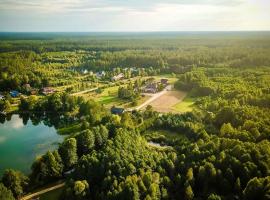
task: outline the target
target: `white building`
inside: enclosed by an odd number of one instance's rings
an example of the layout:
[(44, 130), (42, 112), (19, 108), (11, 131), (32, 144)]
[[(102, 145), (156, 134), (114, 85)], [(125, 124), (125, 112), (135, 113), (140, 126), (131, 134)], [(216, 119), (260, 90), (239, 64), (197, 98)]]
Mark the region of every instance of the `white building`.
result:
[(117, 75), (112, 77), (112, 81), (116, 81), (121, 79), (124, 78), (124, 75), (125, 74), (121, 73)]

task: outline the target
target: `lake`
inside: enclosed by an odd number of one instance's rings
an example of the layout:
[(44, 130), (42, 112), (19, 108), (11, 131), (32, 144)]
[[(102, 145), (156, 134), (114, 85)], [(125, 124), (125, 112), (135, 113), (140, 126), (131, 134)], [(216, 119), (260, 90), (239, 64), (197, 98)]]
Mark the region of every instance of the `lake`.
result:
[(11, 120), (5, 121), (2, 125), (0, 122), (0, 176), (2, 175), (5, 169), (10, 168), (22, 171), (26, 174), (30, 172), (32, 162), (34, 161), (36, 157), (43, 154), (47, 151), (56, 149), (58, 147), (58, 143), (63, 141), (63, 136), (59, 135), (54, 127), (48, 127), (42, 122), (37, 125), (33, 125), (33, 123), (29, 119), (26, 125), (23, 124), (23, 120), (17, 115), (12, 115)]

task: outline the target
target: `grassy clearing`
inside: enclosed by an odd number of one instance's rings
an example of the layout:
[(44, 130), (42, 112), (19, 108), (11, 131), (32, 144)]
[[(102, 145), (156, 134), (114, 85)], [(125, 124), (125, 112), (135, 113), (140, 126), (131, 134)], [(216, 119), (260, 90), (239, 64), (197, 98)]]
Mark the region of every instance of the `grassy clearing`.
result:
[[(120, 85), (115, 85), (115, 84), (101, 90), (101, 93), (97, 93), (96, 91), (93, 91), (77, 95), (84, 97), (86, 100), (93, 99), (109, 108), (113, 106), (118, 106), (126, 108), (134, 107), (131, 103), (131, 102), (123, 100), (118, 98), (118, 89), (121, 85), (121, 87), (125, 87), (129, 84), (133, 83), (135, 80), (140, 78), (143, 79), (147, 79), (151, 77), (137, 77), (127, 80), (122, 80)], [(160, 81), (160, 79), (164, 78), (168, 79), (170, 84), (174, 84), (173, 83), (178, 80), (171, 74), (163, 74), (165, 75), (152, 76), (156, 81)], [(150, 98), (148, 96), (144, 97), (141, 97), (138, 101), (138, 105), (139, 105), (145, 102), (145, 101)]]
[(173, 140), (171, 139), (187, 140), (189, 139), (184, 135), (179, 133), (178, 133), (168, 130), (153, 130), (146, 133), (153, 136), (163, 136), (168, 139)]
[(167, 130), (149, 130), (143, 135), (150, 145), (151, 146), (157, 146), (155, 147), (162, 146), (173, 146), (176, 144), (178, 145), (190, 142), (188, 138), (183, 134)]
[(61, 135), (67, 135), (72, 133), (79, 132), (81, 129), (81, 125), (79, 124), (75, 124), (62, 128), (57, 129), (57, 133)]
[(194, 106), (195, 101), (194, 98), (187, 97), (182, 101), (180, 102), (175, 105), (174, 105), (172, 109), (178, 112), (183, 113), (192, 111)]
[[(113, 95), (117, 96), (118, 88), (121, 86), (111, 86), (113, 87), (109, 87), (104, 89), (103, 90), (100, 95), (101, 97), (108, 96), (113, 96)], [(125, 86), (124, 84), (123, 86)]]
[(9, 113), (13, 113), (18, 111), (19, 109), (19, 104), (11, 104), (10, 108), (5, 112)]
[(118, 101), (119, 100), (118, 97), (110, 96), (103, 96), (105, 97), (100, 97), (102, 98), (98, 99), (98, 102), (102, 103), (100, 104), (105, 104), (105, 105), (113, 103)]
[(175, 91), (167, 91), (163, 94), (157, 98), (153, 101), (148, 104), (151, 105), (155, 111), (162, 112), (160, 113), (177, 112), (173, 109), (172, 109), (174, 105), (178, 104), (180, 102), (186, 97), (187, 93), (182, 91), (178, 91), (174, 90)]
[[(95, 91), (78, 95), (83, 97), (86, 99), (93, 99), (98, 102), (104, 105), (109, 108), (113, 106), (118, 106), (126, 108), (132, 107), (131, 102), (118, 98), (118, 89), (120, 86), (123, 87), (127, 86), (127, 83), (125, 83), (125, 84), (113, 86), (106, 88), (102, 89), (101, 93), (99, 93), (95, 92)], [(145, 97), (141, 97), (138, 101), (138, 105), (139, 105), (145, 101), (150, 97), (147, 96)]]

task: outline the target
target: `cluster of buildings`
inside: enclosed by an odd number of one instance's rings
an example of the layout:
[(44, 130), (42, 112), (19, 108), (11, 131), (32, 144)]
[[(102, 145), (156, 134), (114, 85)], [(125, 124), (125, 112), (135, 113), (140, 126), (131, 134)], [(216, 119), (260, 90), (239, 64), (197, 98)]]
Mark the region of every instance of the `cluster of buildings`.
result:
[(50, 87), (44, 87), (42, 90), (42, 94), (47, 95), (52, 94), (56, 92), (56, 90)]
[[(16, 90), (13, 90), (9, 92), (10, 96), (13, 98), (19, 97), (21, 94), (20, 92)], [(5, 96), (1, 94), (0, 95), (0, 100), (4, 100), (5, 98)]]
[(96, 75), (97, 78), (101, 78), (105, 76), (106, 74), (106, 72), (104, 71), (99, 71), (101, 72), (97, 72)]
[[(143, 87), (143, 92), (148, 93), (156, 93), (158, 92), (160, 88), (164, 88), (168, 86), (169, 86), (169, 84), (168, 79), (163, 78), (161, 79), (159, 80), (161, 81), (155, 81), (153, 80), (148, 82), (144, 88)], [(116, 115), (120, 115), (127, 111), (129, 111), (124, 109), (125, 108), (117, 107), (113, 106), (111, 109), (111, 113)]]
[[(111, 81), (116, 81), (120, 80), (124, 78), (124, 73), (120, 73), (116, 75), (112, 77), (111, 76)], [(105, 75), (106, 77), (106, 72), (105, 71), (102, 71), (98, 72), (95, 74), (98, 79), (100, 79), (104, 77)]]
[(148, 93), (157, 93), (161, 87), (166, 87), (168, 84), (168, 79), (162, 78), (159, 82), (153, 81), (149, 83), (143, 88), (143, 92)]
[[(27, 84), (23, 85), (24, 90), (28, 93), (32, 95), (35, 95), (39, 93), (39, 90), (35, 88), (33, 88), (29, 85), (31, 84)], [(41, 93), (45, 95), (47, 95), (55, 93), (57, 91), (53, 88), (49, 87), (44, 87), (43, 89), (42, 87)], [(16, 90), (11, 90), (9, 93), (9, 94), (12, 98), (16, 98), (21, 96), (23, 94)], [(0, 95), (0, 100), (4, 100), (5, 98), (5, 96), (1, 94)]]
[(120, 80), (124, 78), (124, 74), (122, 73), (121, 73), (117, 75), (112, 77), (111, 79), (112, 81), (116, 81)]
[(30, 84), (24, 84), (23, 87), (26, 91), (26, 92), (32, 94), (30, 95), (34, 95), (38, 94), (38, 89), (34, 88), (31, 87)]

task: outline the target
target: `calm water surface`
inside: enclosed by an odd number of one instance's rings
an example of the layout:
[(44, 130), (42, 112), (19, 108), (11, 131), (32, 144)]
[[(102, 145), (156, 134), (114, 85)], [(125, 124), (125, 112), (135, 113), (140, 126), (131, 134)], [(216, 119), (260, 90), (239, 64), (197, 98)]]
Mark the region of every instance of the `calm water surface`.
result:
[(4, 124), (0, 124), (0, 176), (2, 175), (5, 169), (10, 168), (20, 170), (25, 173), (29, 173), (30, 171), (31, 165), (35, 158), (49, 150), (53, 150), (57, 148), (57, 144), (63, 140), (63, 136), (58, 135), (56, 129), (53, 127), (49, 127), (45, 125), (42, 122), (37, 125), (33, 125), (30, 119), (25, 126), (22, 120), (18, 115), (13, 115), (10, 121), (5, 121)]

